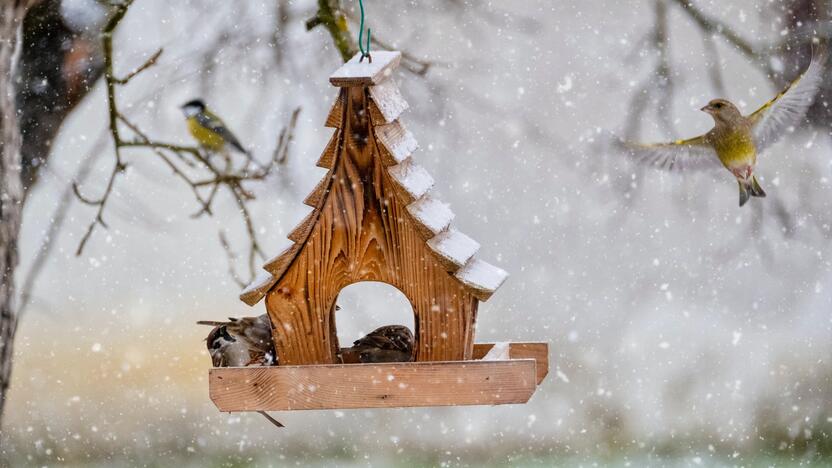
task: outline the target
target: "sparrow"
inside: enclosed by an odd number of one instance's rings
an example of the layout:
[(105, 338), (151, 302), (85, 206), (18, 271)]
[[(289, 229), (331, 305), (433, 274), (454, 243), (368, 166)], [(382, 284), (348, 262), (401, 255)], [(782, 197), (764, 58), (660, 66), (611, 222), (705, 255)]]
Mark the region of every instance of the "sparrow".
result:
[[(214, 367), (268, 366), (277, 364), (272, 338), (271, 323), (267, 313), (257, 317), (229, 318), (228, 322), (216, 321), (198, 321), (197, 324), (215, 326), (206, 339), (208, 349)], [(256, 411), (277, 427), (285, 426), (264, 411)]]
[(229, 367), (262, 366), (276, 365), (277, 359), (272, 338), (271, 321), (266, 313), (258, 317), (229, 318), (229, 321), (200, 321), (196, 324), (214, 326), (206, 339), (207, 345), (214, 367)]
[(700, 109), (713, 117), (714, 127), (704, 135), (668, 143), (646, 144), (617, 140), (617, 146), (626, 154), (642, 164), (670, 171), (690, 171), (723, 168), (728, 170), (737, 181), (739, 188), (739, 207), (743, 206), (752, 197), (765, 197), (766, 195), (754, 173), (758, 154), (771, 146), (783, 135), (799, 124), (814, 100), (822, 81), (827, 54), (826, 43), (813, 53), (810, 64), (806, 71), (793, 81), (780, 93), (748, 116), (744, 116), (734, 104), (725, 99), (714, 99)]
[(227, 146), (250, 157), (250, 152), (244, 148), (236, 137), (227, 127), (221, 119), (207, 108), (204, 102), (200, 99), (194, 99), (182, 105), (181, 108), (185, 116), (189, 131), (198, 144), (209, 151), (221, 153), (226, 151)]
[(395, 362), (409, 362), (413, 360), (414, 336), (409, 328), (399, 325), (388, 325), (376, 329), (360, 339), (355, 341), (352, 347), (343, 349), (341, 353), (341, 362), (346, 363), (372, 363)]

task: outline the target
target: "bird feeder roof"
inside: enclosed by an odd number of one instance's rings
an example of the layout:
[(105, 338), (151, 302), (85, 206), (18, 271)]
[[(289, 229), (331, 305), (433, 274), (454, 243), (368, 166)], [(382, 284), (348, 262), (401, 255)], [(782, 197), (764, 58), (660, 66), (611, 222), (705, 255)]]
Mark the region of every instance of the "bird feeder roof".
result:
[[(393, 191), (384, 196), (395, 197), (404, 205), (422, 239), (445, 270), (477, 299), (485, 301), (497, 290), (507, 277), (507, 272), (475, 257), (480, 245), (468, 236), (451, 227), (454, 214), (448, 205), (440, 201), (431, 192), (434, 181), (428, 172), (414, 161), (412, 155), (418, 145), (414, 137), (399, 120), (399, 116), (408, 106), (391, 76), (401, 59), (400, 52), (372, 52), (372, 63), (359, 63), (359, 53), (330, 76), (330, 82), (335, 86), (343, 88), (362, 87), (367, 89), (369, 115), (373, 129), (372, 135), (378, 142), (380, 162), (393, 182)], [(308, 236), (318, 221), (321, 210), (330, 194), (329, 188), (334, 167), (339, 157), (339, 133), (343, 127), (344, 113), (344, 92), (340, 94), (326, 120), (326, 126), (336, 129), (316, 165), (329, 170), (303, 202), (313, 208), (287, 236), (291, 243), (278, 254), (263, 265), (264, 269), (240, 295), (241, 300), (250, 305), (258, 303), (282, 277), (302, 248)]]

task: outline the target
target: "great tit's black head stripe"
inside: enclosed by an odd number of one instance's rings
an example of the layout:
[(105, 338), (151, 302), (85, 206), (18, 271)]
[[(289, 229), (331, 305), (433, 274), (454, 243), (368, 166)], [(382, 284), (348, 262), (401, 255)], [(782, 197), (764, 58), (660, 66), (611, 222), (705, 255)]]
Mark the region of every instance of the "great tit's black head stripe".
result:
[(206, 107), (204, 101), (200, 99), (194, 99), (185, 103), (181, 106), (182, 108), (191, 107), (197, 107), (201, 109), (203, 109)]

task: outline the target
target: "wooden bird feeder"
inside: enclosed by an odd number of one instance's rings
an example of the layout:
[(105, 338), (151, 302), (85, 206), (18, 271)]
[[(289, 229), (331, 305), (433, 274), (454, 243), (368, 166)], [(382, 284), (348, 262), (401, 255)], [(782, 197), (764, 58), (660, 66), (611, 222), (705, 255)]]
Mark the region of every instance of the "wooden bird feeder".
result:
[[(252, 306), (264, 298), (273, 329), (273, 338), (280, 365), (268, 367), (212, 368), (209, 373), (210, 398), (221, 411), (248, 411), (514, 404), (527, 402), (548, 372), (548, 343), (475, 344), (474, 337), (478, 302), (487, 300), (506, 278), (506, 272), (474, 257), (480, 244), (450, 226), (454, 213), (430, 193), (434, 180), (411, 156), (418, 144), (398, 119), (407, 106), (391, 76), (401, 60), (400, 52), (374, 52), (372, 63), (359, 63), (360, 53), (330, 76), (330, 82), (341, 90), (325, 124), (335, 130), (317, 165), (329, 171), (304, 202), (313, 209), (287, 237), (294, 243), (264, 265), (265, 275), (243, 291), (240, 299)], [(341, 289), (360, 281), (380, 281), (398, 288), (410, 300), (415, 318), (415, 362), (372, 364), (341, 364), (338, 359), (339, 346), (335, 325), (335, 304)]]

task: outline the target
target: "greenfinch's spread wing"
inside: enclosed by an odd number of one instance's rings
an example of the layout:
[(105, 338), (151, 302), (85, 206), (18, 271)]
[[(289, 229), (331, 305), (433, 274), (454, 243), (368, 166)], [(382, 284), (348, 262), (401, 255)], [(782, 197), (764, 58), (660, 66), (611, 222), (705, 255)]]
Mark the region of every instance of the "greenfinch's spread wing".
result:
[(815, 97), (823, 79), (824, 64), (827, 56), (827, 47), (823, 45), (813, 55), (810, 65), (804, 73), (792, 82), (780, 93), (754, 112), (748, 118), (752, 125), (755, 144), (759, 152), (773, 144), (785, 133), (798, 124), (814, 101)]
[(623, 141), (619, 141), (619, 148), (635, 161), (640, 164), (659, 169), (670, 171), (699, 171), (715, 169), (722, 167), (716, 153), (707, 140), (706, 136), (702, 135), (698, 137), (666, 143), (646, 144)]

